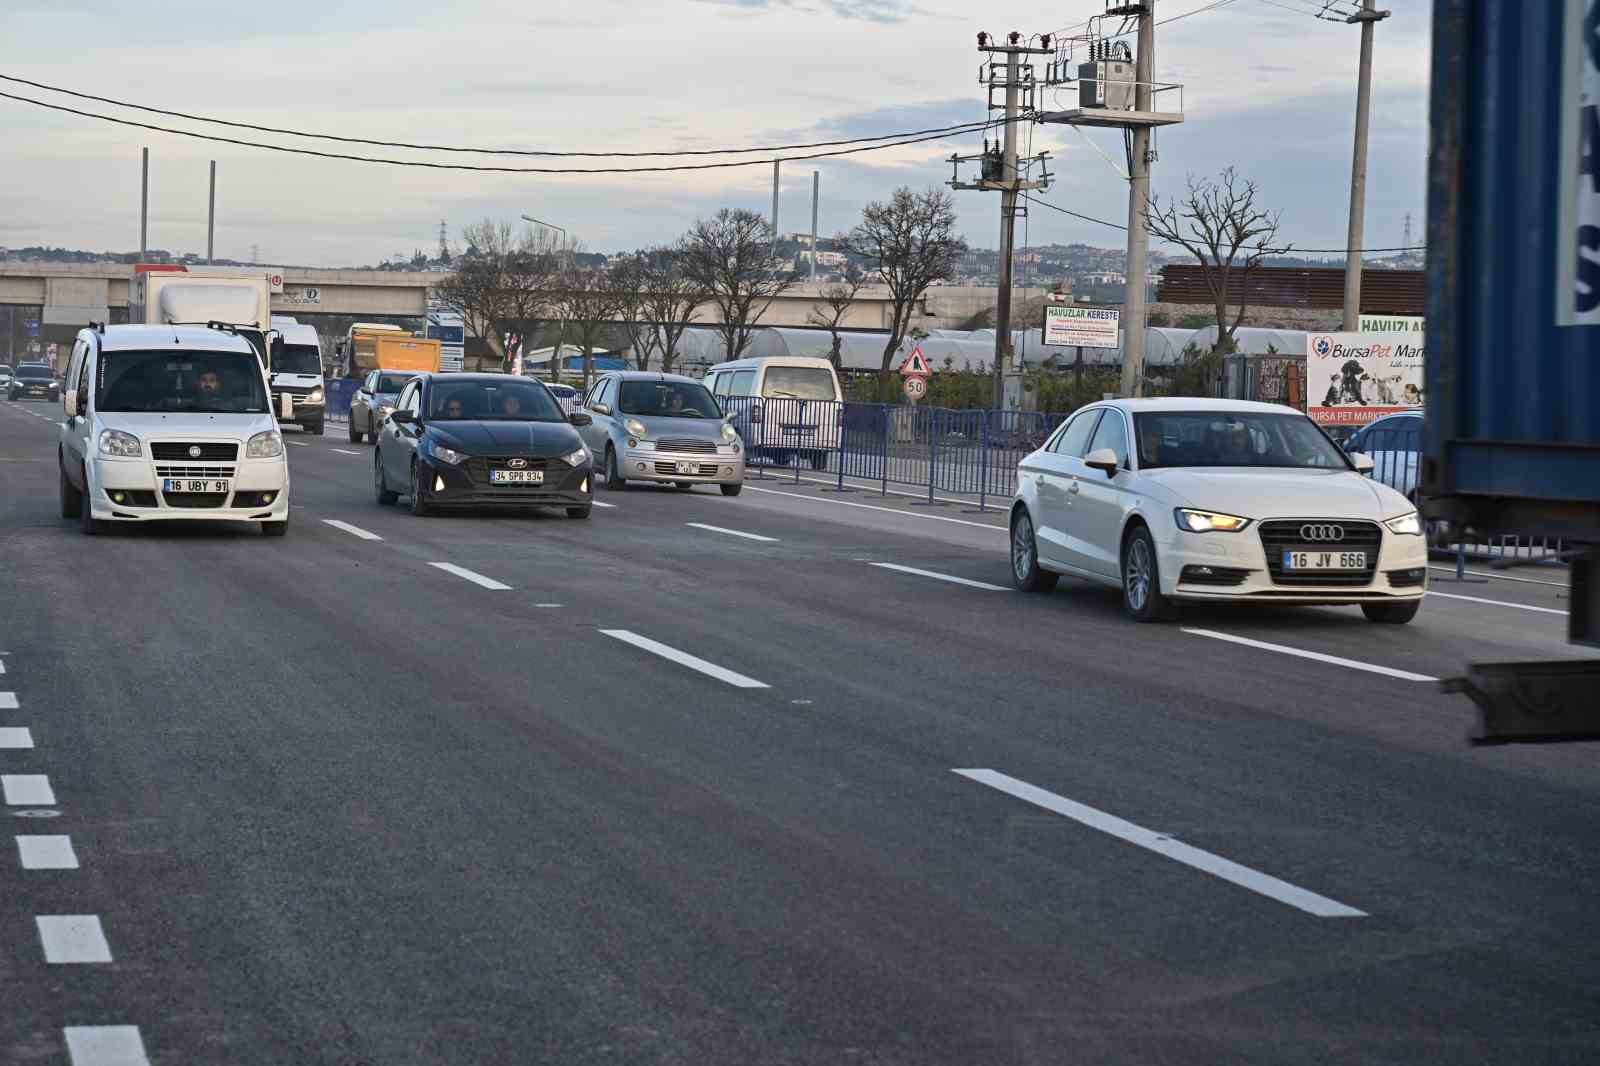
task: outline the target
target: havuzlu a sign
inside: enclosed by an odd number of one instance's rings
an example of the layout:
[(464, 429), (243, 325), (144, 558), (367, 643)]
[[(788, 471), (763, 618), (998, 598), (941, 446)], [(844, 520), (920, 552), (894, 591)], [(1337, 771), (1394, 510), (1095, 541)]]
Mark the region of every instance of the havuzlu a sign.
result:
[(1119, 348), (1120, 311), (1116, 310), (1056, 304), (1047, 304), (1044, 309), (1044, 318), (1041, 341), (1043, 345), (1107, 348)]

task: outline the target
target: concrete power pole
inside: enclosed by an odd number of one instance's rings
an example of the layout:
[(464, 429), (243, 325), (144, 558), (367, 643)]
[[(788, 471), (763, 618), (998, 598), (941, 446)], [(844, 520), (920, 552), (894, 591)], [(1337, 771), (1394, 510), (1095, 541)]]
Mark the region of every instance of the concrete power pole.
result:
[(1019, 94), (1020, 58), (1017, 52), (1009, 51), (1006, 58), (1005, 115), (1002, 155), (1001, 217), (996, 318), (996, 335), (993, 374), (994, 409), (1005, 409), (1005, 392), (1004, 374), (1015, 369), (1011, 338), (1012, 270), (1017, 193), (1017, 128), (1019, 116)]
[(207, 248), (207, 265), (214, 264), (214, 239), (217, 165), (215, 160), (210, 161), (209, 176), (208, 227)]
[(811, 250), (810, 281), (815, 284), (817, 271), (818, 233), (820, 193), (820, 176), (819, 171), (813, 170), (813, 204), (811, 234)]
[(1376, 23), (1388, 17), (1391, 12), (1375, 10), (1375, 0), (1363, 0), (1362, 10), (1345, 21), (1360, 24), (1361, 32), (1357, 106), (1354, 139), (1343, 317), (1342, 329), (1346, 331), (1358, 331), (1359, 324), (1362, 272), (1362, 250), (1364, 239), (1364, 215), (1374, 27)]
[[(1143, 392), (1146, 339), (1148, 254), (1149, 244), (1148, 221), (1152, 127), (1140, 124), (1132, 129), (1129, 183), (1128, 240), (1122, 321), (1124, 336), (1121, 394), (1127, 397), (1141, 396)], [(1139, 15), (1135, 72), (1135, 111), (1151, 112), (1154, 48), (1155, 0), (1145, 0)]]
[(775, 159), (773, 163), (773, 187), (771, 225), (772, 229), (772, 236), (771, 259), (776, 260), (779, 237), (778, 230), (779, 195), (780, 171), (780, 161)]
[(149, 176), (149, 149), (145, 147), (142, 151), (140, 226), (140, 250), (139, 261), (143, 262), (147, 259), (148, 243), (148, 198)]

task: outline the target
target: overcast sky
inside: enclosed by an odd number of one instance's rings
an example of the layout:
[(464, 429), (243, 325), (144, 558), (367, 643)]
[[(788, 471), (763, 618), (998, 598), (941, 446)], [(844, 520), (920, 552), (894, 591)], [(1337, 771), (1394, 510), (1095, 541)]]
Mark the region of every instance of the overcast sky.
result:
[[(1057, 32), (1104, 8), (1103, 0), (1063, 0), (1055, 5), (959, 0), (309, 0), (239, 3), (228, 0), (3, 0), (0, 4), (1, 73), (158, 107), (308, 131), (447, 145), (612, 151), (763, 145), (925, 128), (986, 117), (974, 33)], [(610, 252), (666, 241), (721, 205), (770, 210), (771, 167), (674, 174), (555, 176), (431, 171), (291, 156), (120, 127), (0, 99), (0, 245), (54, 244), (94, 249), (137, 249), (139, 148), (151, 147), (151, 247), (205, 252), (207, 159), (219, 160), (217, 255), (245, 259), (254, 243), (268, 264), (355, 265), (437, 244), (438, 226), (527, 213), (562, 226), (591, 249)], [(1284, 235), (1302, 248), (1344, 246), (1359, 30), (1310, 16), (1321, 0), (1234, 0), (1157, 30), (1157, 80), (1183, 83), (1187, 122), (1158, 133), (1157, 193), (1231, 164), (1260, 184), (1263, 201), (1284, 211)], [(1407, 211), (1420, 242), (1427, 140), (1429, 3), (1385, 0), (1395, 13), (1377, 29), (1366, 246), (1399, 245)], [(785, 232), (809, 229), (811, 169), (821, 171), (823, 233), (851, 226), (864, 203), (906, 184), (919, 188), (949, 180), (948, 155), (978, 150), (978, 137), (784, 166), (780, 226)], [(1120, 156), (1119, 134), (1033, 126), (1032, 149), (1053, 152), (1051, 201), (1098, 218), (1126, 221), (1126, 187), (1104, 155)], [(453, 157), (305, 141), (177, 123), (0, 82), (0, 90), (209, 132), (366, 154), (539, 166), (540, 160)], [(1035, 207), (1026, 230), (1030, 244), (1077, 240), (1120, 247), (1122, 233)], [(976, 247), (997, 246), (998, 193), (956, 192), (966, 238)], [(1159, 0), (1163, 19), (1206, 6), (1207, 0)]]

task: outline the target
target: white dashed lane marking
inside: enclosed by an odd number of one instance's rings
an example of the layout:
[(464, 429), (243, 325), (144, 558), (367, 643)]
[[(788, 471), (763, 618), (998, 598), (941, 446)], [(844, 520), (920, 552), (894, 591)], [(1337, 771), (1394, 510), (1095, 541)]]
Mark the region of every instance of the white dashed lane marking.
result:
[(686, 526), (702, 530), (754, 541), (772, 543), (777, 542), (778, 538), (754, 534), (697, 522), (688, 522)]
[(766, 684), (664, 644), (660, 643), (627, 630), (615, 629), (601, 629), (601, 633), (711, 677), (738, 688), (753, 689), (763, 689), (771, 687)]
[(65, 835), (19, 835), (15, 837), (22, 868), (26, 870), (46, 870), (79, 869), (79, 864), (70, 837)]
[(341, 454), (352, 455), (358, 455), (362, 454), (361, 452), (337, 448), (331, 448), (330, 451)]
[(48, 775), (0, 775), (0, 790), (4, 795), (6, 804), (12, 806), (37, 806), (44, 807), (55, 806), (56, 800)]
[(592, 501), (592, 506), (605, 509), (615, 509), (617, 505), (596, 500)]
[(1181, 632), (1334, 665), (1403, 680), (1421, 682), (1437, 682), (1439, 678), (1379, 665), (1306, 650), (1203, 629), (1183, 628)]
[(431, 562), (430, 566), (459, 577), (485, 588), (493, 590), (510, 590), (511, 586), (505, 584), (454, 564), (443, 562)]
[(325, 524), (350, 534), (364, 540), (375, 541), (383, 541), (383, 537), (349, 523), (333, 519), (322, 519)]
[(98, 915), (48, 915), (35, 917), (47, 964), (98, 964), (111, 963), (113, 958)]
[(1159, 833), (990, 769), (954, 769), (957, 774), (1135, 845), (1318, 917), (1366, 917), (1364, 912), (1206, 851), (1180, 842), (1165, 834)]
[(63, 1033), (68, 1049), (72, 1066), (150, 1066), (138, 1027), (129, 1025), (75, 1026), (64, 1028)]
[(883, 569), (931, 578), (947, 582), (989, 591), (1012, 591), (1007, 587), (927, 570), (896, 564), (875, 562), (869, 565)]
[(35, 745), (28, 727), (0, 727), (0, 749), (32, 749)]
[(8, 691), (0, 691), (0, 710), (13, 710), (18, 709), (19, 705), (15, 693)]

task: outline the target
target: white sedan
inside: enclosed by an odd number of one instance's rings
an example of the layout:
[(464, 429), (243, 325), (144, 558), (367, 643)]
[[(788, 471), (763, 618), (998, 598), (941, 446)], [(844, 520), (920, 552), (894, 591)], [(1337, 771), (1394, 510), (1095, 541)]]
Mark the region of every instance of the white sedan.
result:
[(1017, 586), (1028, 591), (1048, 591), (1062, 573), (1121, 588), (1125, 612), (1137, 621), (1169, 620), (1183, 601), (1360, 605), (1370, 621), (1403, 625), (1415, 616), (1427, 586), (1427, 548), (1415, 507), (1405, 496), (1368, 478), (1372, 464), (1366, 456), (1348, 456), (1303, 414), (1281, 405), (1238, 401), (1179, 398), (1098, 402), (1078, 411), (1039, 449), (1021, 461), (1010, 523), (1012, 572)]

